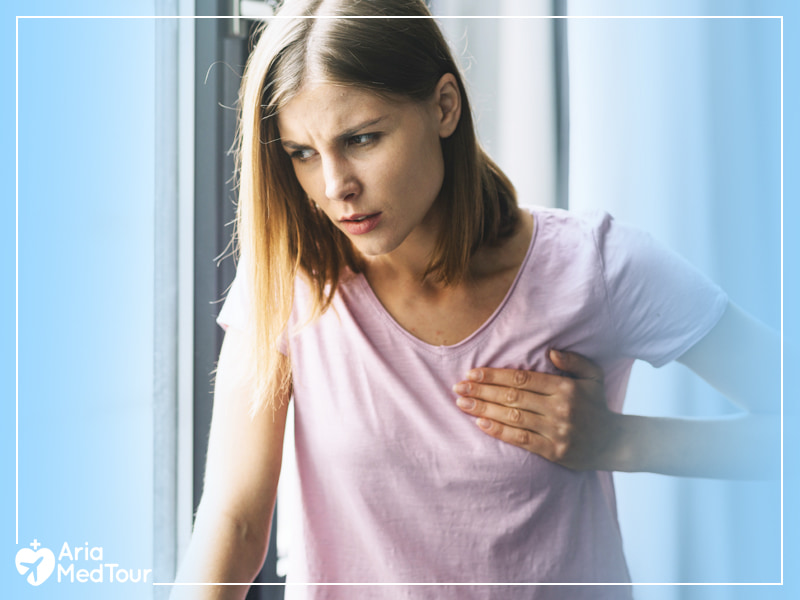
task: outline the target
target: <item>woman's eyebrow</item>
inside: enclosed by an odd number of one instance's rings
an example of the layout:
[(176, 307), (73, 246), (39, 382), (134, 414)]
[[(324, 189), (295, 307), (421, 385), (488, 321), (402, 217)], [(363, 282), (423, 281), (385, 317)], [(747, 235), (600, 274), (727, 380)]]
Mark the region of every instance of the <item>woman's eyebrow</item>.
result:
[(363, 122), (347, 130), (336, 136), (337, 140), (343, 140), (347, 138), (351, 137), (360, 131), (366, 128), (376, 124), (383, 120), (386, 116), (384, 115), (377, 118)]
[[(353, 127), (342, 132), (334, 138), (338, 141), (342, 141), (356, 134), (360, 131), (366, 128), (379, 123), (381, 121), (386, 118), (386, 114), (382, 116), (362, 122)], [(293, 150), (305, 149), (309, 147), (285, 138), (281, 138), (281, 143), (283, 147)]]
[(281, 138), (281, 145), (285, 148), (289, 150), (299, 150), (308, 148), (309, 147), (292, 141)]

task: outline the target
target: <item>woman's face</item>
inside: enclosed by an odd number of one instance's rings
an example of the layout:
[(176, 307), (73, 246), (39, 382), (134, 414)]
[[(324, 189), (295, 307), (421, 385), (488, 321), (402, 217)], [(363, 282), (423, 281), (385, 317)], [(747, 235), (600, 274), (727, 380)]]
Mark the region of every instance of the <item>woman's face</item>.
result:
[(429, 102), (389, 101), (363, 89), (327, 83), (307, 83), (279, 114), (278, 123), (282, 146), (292, 160), (296, 177), (309, 198), (315, 202), (364, 256), (386, 255), (404, 244), (425, 243), (437, 235), (436, 220), (432, 208), (442, 186), (444, 169), (440, 138), (453, 130), (436, 94)]

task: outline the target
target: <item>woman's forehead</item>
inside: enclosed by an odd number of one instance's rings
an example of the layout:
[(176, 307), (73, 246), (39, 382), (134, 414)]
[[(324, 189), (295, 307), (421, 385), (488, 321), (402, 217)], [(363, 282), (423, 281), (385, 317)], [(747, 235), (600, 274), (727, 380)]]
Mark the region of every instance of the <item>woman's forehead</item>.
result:
[(335, 137), (362, 124), (377, 120), (388, 120), (409, 109), (412, 101), (403, 102), (392, 100), (372, 90), (354, 85), (346, 85), (324, 81), (310, 81), (303, 85), (298, 93), (285, 103), (278, 113), (278, 127), (282, 137), (294, 139), (302, 135), (312, 134), (324, 137)]

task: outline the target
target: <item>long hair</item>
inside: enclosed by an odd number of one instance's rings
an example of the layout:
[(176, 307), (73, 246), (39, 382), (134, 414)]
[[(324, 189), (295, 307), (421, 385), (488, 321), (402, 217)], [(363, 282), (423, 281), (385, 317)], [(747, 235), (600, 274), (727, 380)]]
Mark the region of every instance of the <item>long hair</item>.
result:
[(346, 268), (358, 273), (361, 268), (360, 256), (345, 235), (309, 201), (295, 177), (291, 161), (281, 147), (276, 115), (298, 92), (308, 77), (367, 90), (389, 98), (423, 101), (431, 97), (442, 75), (452, 73), (457, 81), (462, 103), (461, 119), (452, 135), (440, 141), (444, 160), (444, 182), (436, 200), (446, 218), (424, 275), (448, 285), (459, 282), (466, 275), (473, 254), (480, 246), (497, 244), (512, 234), (517, 224), (515, 191), (509, 180), (478, 144), (463, 80), (446, 42), (422, 0), (289, 0), (262, 32), (245, 69), (239, 100), (240, 115), (236, 146), (239, 186), (235, 248), (247, 259), (245, 276), (253, 283), (251, 300), (255, 309), (254, 337), (256, 394), (252, 405), (255, 410), (271, 404), (288, 390), (291, 378), (279, 354), (292, 310), (294, 279), (303, 274), (311, 288), (311, 319), (316, 318), (329, 307)]

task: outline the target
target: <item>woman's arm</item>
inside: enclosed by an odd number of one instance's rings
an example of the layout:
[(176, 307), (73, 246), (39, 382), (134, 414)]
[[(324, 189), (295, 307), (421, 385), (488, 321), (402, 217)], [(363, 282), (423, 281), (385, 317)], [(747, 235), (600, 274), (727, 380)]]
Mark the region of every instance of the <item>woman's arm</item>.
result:
[[(250, 410), (252, 387), (247, 366), (254, 356), (246, 336), (230, 328), (224, 340), (217, 369), (212, 420), (208, 448), (203, 494), (196, 517), (192, 539), (177, 578), (177, 583), (235, 582), (250, 583), (258, 573), (266, 553), (281, 464), (283, 441), (289, 397), (277, 399), (275, 411), (267, 408), (251, 417)], [(189, 599), (240, 599), (245, 597), (248, 586), (197, 586), (175, 585), (170, 600)]]
[(514, 370), (481, 368), (471, 371), (467, 379), (456, 386), (461, 409), (478, 417), (478, 424), (489, 435), (529, 450), (559, 464), (576, 470), (645, 471), (684, 476), (736, 478), (761, 478), (778, 476), (780, 464), (780, 347), (778, 335), (731, 303), (718, 324), (679, 360), (737, 404), (743, 410), (739, 415), (709, 419), (677, 419), (624, 415), (608, 410), (604, 398), (603, 373), (596, 365), (574, 353), (551, 353), (554, 365), (572, 376), (568, 377)]
[(742, 409), (740, 413), (727, 418), (702, 420), (648, 419), (641, 417), (627, 417), (631, 438), (627, 443), (630, 450), (630, 471), (646, 470), (678, 475), (736, 478), (771, 478), (780, 475), (780, 340), (777, 334), (731, 303), (717, 326), (706, 336), (678, 359)]

